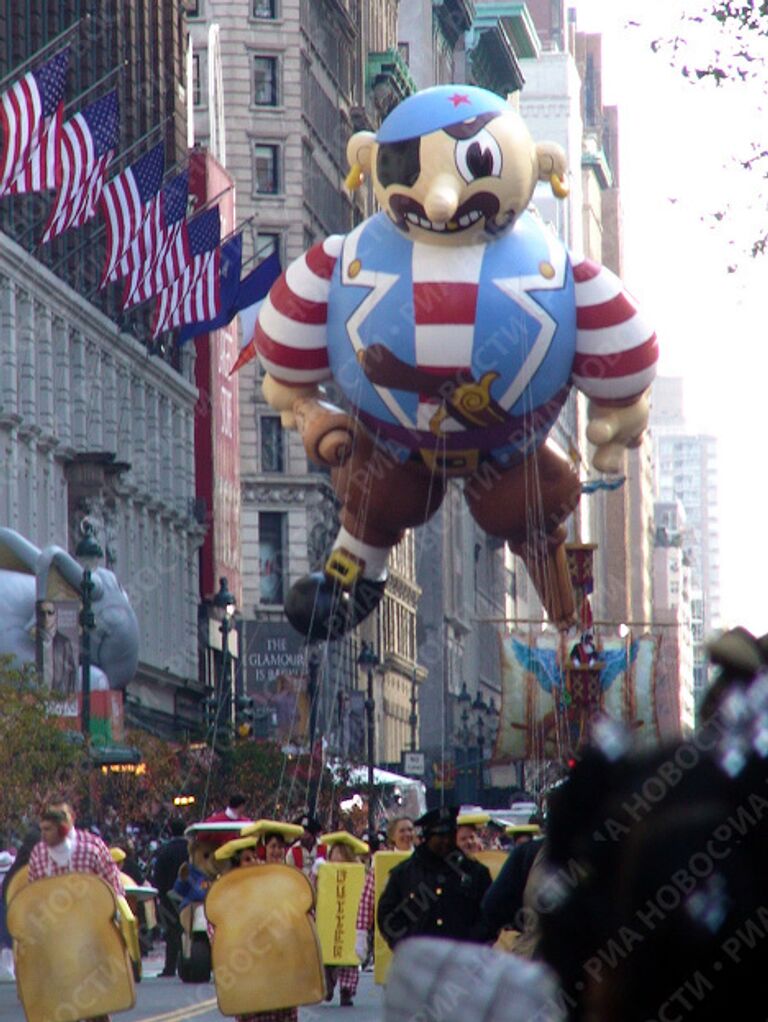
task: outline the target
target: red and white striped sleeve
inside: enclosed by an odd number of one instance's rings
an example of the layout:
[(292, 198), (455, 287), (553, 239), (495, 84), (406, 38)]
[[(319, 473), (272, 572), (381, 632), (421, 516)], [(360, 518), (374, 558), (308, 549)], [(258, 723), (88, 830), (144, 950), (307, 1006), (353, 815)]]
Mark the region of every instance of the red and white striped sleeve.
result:
[(331, 277), (344, 240), (342, 235), (334, 235), (315, 245), (289, 266), (272, 287), (260, 311), (254, 333), (254, 344), (264, 368), (276, 381), (289, 385), (310, 385), (330, 378), (326, 336), (327, 308)]
[(656, 334), (647, 324), (619, 279), (609, 270), (585, 258), (574, 265), (577, 324), (576, 351), (573, 368), (573, 382), (588, 397), (604, 404), (628, 404), (639, 397), (650, 385), (655, 376), (658, 353)]

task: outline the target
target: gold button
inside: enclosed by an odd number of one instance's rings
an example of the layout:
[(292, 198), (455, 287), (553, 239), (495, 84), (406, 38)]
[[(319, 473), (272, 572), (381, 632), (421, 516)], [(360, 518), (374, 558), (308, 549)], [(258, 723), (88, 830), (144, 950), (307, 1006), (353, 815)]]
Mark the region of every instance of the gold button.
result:
[(438, 926), (442, 926), (443, 924), (443, 920), (441, 919), (437, 919), (436, 922)]
[(542, 261), (539, 266), (540, 274), (547, 279), (552, 279), (555, 275), (555, 269), (550, 263), (546, 261)]
[(350, 278), (354, 278), (358, 275), (361, 270), (362, 266), (360, 259), (355, 259), (350, 263), (347, 271)]

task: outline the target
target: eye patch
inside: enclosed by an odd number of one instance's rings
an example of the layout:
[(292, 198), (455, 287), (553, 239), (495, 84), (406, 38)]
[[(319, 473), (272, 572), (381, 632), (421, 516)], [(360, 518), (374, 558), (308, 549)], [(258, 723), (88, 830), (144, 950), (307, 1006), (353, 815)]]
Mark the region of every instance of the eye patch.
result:
[(420, 174), (420, 137), (403, 141), (381, 145), (378, 150), (376, 171), (379, 182), (384, 187), (396, 184), (401, 184), (407, 187), (412, 187), (416, 182)]

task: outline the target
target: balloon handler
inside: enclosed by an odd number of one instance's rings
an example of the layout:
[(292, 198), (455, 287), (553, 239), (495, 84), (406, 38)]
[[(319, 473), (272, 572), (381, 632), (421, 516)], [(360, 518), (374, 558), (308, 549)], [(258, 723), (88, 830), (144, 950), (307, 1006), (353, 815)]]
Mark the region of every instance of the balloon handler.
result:
[[(348, 142), (351, 188), (370, 175), (381, 210), (346, 235), (332, 235), (292, 263), (272, 288), (261, 309), (251, 342), (242, 350), (237, 369), (257, 354), (265, 370), (263, 394), (287, 427), (298, 426), (310, 460), (328, 466), (341, 506), (341, 529), (323, 569), (298, 580), (289, 592), (284, 609), (293, 626), (313, 639), (337, 638), (367, 616), (383, 598), (389, 554), (408, 528), (422, 525), (438, 509), (450, 478), (462, 477), (470, 512), (485, 532), (504, 540), (523, 559), (550, 619), (564, 628), (574, 622), (574, 603), (565, 558), (566, 520), (578, 503), (581, 485), (575, 468), (547, 437), (573, 384), (589, 398), (587, 438), (595, 445), (594, 467), (609, 474), (620, 471), (624, 449), (639, 445), (648, 420), (648, 390), (656, 371), (657, 339), (618, 279), (606, 268), (572, 254), (529, 208), (537, 181), (547, 180), (558, 197), (565, 197), (565, 154), (555, 143), (534, 143), (520, 116), (497, 94), (468, 85), (443, 85), (408, 97), (389, 114), (376, 134), (358, 131)], [(332, 382), (342, 392), (349, 413), (325, 404), (319, 386)]]

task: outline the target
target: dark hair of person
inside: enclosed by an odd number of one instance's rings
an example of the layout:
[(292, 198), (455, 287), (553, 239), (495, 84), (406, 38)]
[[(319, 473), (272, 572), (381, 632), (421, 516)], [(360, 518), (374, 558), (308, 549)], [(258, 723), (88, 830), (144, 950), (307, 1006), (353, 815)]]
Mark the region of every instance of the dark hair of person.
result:
[(179, 817), (174, 817), (170, 819), (168, 826), (169, 831), (172, 837), (182, 836), (186, 828), (185, 821)]
[(231, 794), (228, 803), (228, 808), (235, 809), (242, 807), (246, 803), (247, 799), (245, 795), (239, 792)]
[[(565, 784), (552, 795), (547, 836), (548, 881), (544, 884), (539, 907), (542, 931), (541, 956), (558, 972), (569, 1020), (598, 1018), (603, 1022), (639, 1022), (673, 1016), (682, 995), (686, 1001), (685, 1022), (699, 1022), (717, 1018), (762, 1019), (766, 1013), (760, 997), (765, 975), (765, 935), (768, 930), (768, 801), (766, 760), (748, 750), (738, 770), (724, 768), (723, 745), (708, 741), (681, 742), (649, 752), (612, 759), (593, 749), (585, 753)], [(764, 937), (759, 941), (748, 937), (756, 926)]]

